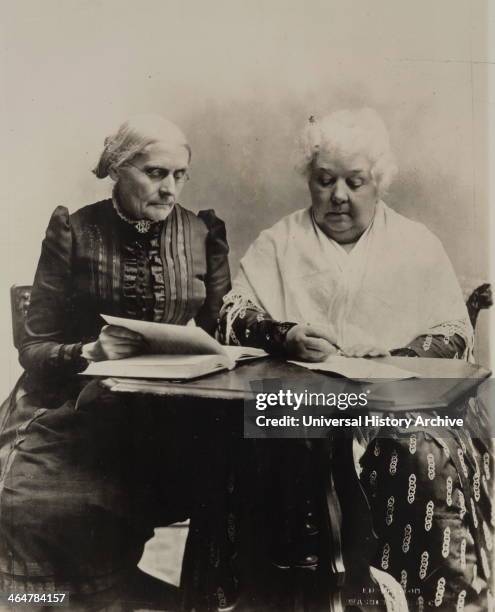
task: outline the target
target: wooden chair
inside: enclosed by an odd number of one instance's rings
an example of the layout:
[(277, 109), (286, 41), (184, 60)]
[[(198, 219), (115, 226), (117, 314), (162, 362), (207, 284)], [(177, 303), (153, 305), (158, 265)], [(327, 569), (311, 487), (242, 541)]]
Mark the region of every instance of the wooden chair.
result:
[(30, 285), (13, 285), (10, 290), (11, 309), (12, 317), (13, 344), (17, 350), (19, 347), (23, 332), (25, 318), (26, 318), (30, 302), (32, 286)]

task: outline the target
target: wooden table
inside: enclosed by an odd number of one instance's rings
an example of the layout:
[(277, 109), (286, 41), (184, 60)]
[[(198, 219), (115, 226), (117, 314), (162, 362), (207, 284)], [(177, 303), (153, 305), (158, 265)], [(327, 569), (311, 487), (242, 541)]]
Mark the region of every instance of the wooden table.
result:
[[(249, 383), (256, 381), (274, 379), (293, 380), (302, 379), (309, 384), (319, 384), (323, 380), (328, 380), (329, 375), (309, 370), (282, 360), (267, 358), (239, 365), (235, 370), (221, 372), (195, 380), (182, 382), (145, 380), (141, 379), (115, 379), (109, 378), (102, 381), (105, 386), (115, 392), (136, 392), (167, 396), (197, 398), (216, 398), (230, 401), (252, 399), (254, 395)], [(460, 360), (430, 358), (384, 357), (377, 359), (381, 362), (399, 366), (416, 373), (420, 379), (469, 379), (474, 381), (467, 386), (474, 387), (490, 375), (489, 371), (479, 366)]]

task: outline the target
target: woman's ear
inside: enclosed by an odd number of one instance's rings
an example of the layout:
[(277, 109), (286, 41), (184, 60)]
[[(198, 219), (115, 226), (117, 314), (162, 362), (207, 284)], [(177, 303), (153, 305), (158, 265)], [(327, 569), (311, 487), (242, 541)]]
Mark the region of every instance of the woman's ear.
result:
[(113, 166), (111, 166), (108, 171), (110, 178), (116, 182), (118, 180), (119, 176), (118, 169)]
[(370, 172), (372, 183), (373, 183), (376, 194), (376, 200), (377, 202), (381, 199), (382, 195), (382, 177), (376, 172), (375, 168), (372, 168)]

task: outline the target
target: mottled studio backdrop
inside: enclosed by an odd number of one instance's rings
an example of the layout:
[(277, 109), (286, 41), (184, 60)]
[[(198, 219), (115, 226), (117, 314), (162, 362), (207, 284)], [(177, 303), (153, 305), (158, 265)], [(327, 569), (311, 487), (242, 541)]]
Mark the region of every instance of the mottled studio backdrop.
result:
[[(347, 106), (375, 106), (389, 127), (401, 172), (386, 201), (398, 211), (427, 224), (442, 240), (466, 291), (489, 278), (489, 185), (488, 160), (490, 100), (488, 82), (495, 54), (488, 49), (491, 16), (486, 14), (490, 3), (476, 0), (385, 0), (363, 1), (333, 0), (144, 0), (138, 3), (130, 0), (1, 0), (0, 44), (2, 187), (0, 322), (2, 350), (0, 391), (4, 397), (20, 372), (12, 349), (8, 287), (13, 283), (31, 283), (44, 231), (52, 209), (61, 203), (72, 210), (108, 196), (112, 184), (98, 180), (90, 173), (106, 134), (130, 114), (154, 111), (174, 120), (185, 129), (193, 149), (191, 180), (184, 189), (181, 202), (190, 209), (214, 208), (227, 224), (234, 272), (244, 251), (260, 230), (291, 211), (309, 204), (307, 189), (293, 169), (293, 140), (310, 114), (318, 115)], [(488, 364), (488, 316), (482, 314), (478, 331), (478, 360)]]

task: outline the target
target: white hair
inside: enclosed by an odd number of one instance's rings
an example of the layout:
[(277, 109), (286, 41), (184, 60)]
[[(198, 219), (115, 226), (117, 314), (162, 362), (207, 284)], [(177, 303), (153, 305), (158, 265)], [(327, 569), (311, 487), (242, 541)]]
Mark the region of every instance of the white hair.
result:
[(366, 156), (372, 165), (371, 173), (380, 194), (386, 191), (397, 173), (397, 168), (394, 156), (391, 150), (389, 136), (384, 123), (376, 111), (369, 108), (364, 108), (357, 110), (340, 110), (326, 116), (320, 120), (311, 117), (298, 142), (298, 160), (296, 164), (298, 168), (303, 174), (307, 175), (316, 156), (321, 151), (334, 155), (350, 155), (362, 154)]
[(108, 136), (104, 142), (104, 147), (93, 173), (99, 178), (104, 178), (108, 176), (111, 169), (115, 169), (124, 163), (130, 161), (150, 144), (162, 141), (168, 144), (183, 146), (187, 149), (190, 162), (191, 154), (191, 149), (184, 134), (176, 124), (158, 115), (146, 114), (133, 117), (121, 125), (115, 134)]

